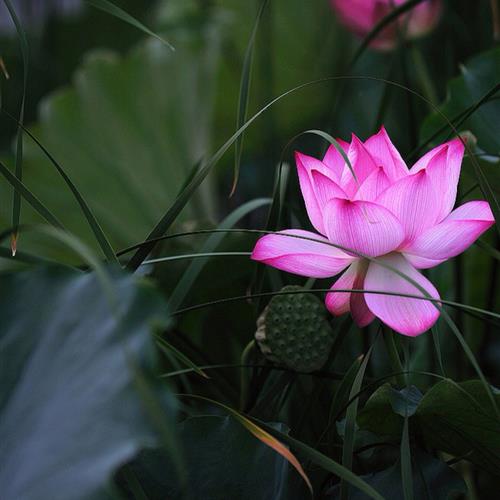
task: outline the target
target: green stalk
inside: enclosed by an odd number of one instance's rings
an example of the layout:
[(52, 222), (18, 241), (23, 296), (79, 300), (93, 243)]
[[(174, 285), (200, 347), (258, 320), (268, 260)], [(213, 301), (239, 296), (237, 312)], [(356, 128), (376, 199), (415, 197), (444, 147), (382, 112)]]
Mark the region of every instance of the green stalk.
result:
[[(240, 388), (241, 386), (240, 395), (240, 411), (244, 411), (246, 404), (248, 396), (249, 381), (248, 372), (245, 368), (240, 368)], [(243, 351), (241, 355), (241, 365), (245, 366), (249, 364), (250, 358), (255, 351), (255, 341), (253, 338), (246, 346)]]
[(404, 374), (403, 376), (404, 369), (396, 345), (394, 336), (396, 335), (392, 330), (384, 326), (383, 329), (383, 335), (384, 341), (389, 358), (391, 366), (393, 372), (398, 373), (395, 378), (397, 383), (400, 387), (406, 387), (406, 382)]

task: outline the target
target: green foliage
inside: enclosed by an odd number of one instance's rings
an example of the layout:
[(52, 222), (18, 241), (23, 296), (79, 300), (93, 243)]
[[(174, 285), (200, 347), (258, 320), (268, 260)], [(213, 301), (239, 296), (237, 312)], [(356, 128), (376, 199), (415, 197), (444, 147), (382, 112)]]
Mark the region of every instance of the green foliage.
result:
[[(173, 201), (193, 166), (209, 148), (214, 74), (218, 57), (221, 34), (219, 19), (204, 19), (205, 26), (202, 32), (187, 28), (178, 31), (179, 45), (174, 53), (154, 39), (142, 42), (125, 56), (106, 50), (100, 50), (87, 54), (82, 65), (75, 73), (72, 85), (49, 96), (40, 105), (40, 121), (32, 130), (34, 134), (64, 168), (94, 212), (114, 247), (122, 247), (143, 239), (168, 205)], [(52, 164), (29, 138), (25, 140), (24, 182), (61, 220), (66, 227), (95, 247), (88, 225), (76, 207), (71, 193), (58, 176)], [(215, 203), (208, 184), (197, 200), (193, 200), (183, 218), (197, 214), (202, 218), (214, 216)], [(39, 221), (38, 217), (28, 210), (22, 222)], [(38, 243), (25, 240), (24, 249), (39, 250)], [(9, 198), (5, 183), (0, 182), (2, 198)], [(8, 215), (2, 212), (2, 222), (6, 224)]]
[(370, 397), (364, 407), (360, 412), (357, 419), (358, 425), (363, 429), (368, 430), (378, 435), (395, 437), (401, 435), (403, 428), (403, 419), (398, 413), (394, 411), (391, 403), (393, 400), (395, 391), (388, 382), (376, 390)]
[[(401, 435), (403, 428), (404, 400), (408, 401), (409, 414), (414, 433), (421, 436), (426, 446), (443, 451), (457, 457), (463, 457), (494, 474), (500, 475), (500, 434), (498, 430), (498, 418), (481, 381), (472, 380), (458, 384), (446, 378), (435, 385), (423, 395), (414, 387), (397, 391), (388, 384), (384, 384), (370, 397), (357, 420), (361, 428), (383, 436), (388, 436), (394, 439)], [(500, 402), (499, 392), (495, 390), (495, 399)]]
[[(24, 151), (1, 151), (0, 166), (1, 266), (25, 271), (0, 275), (0, 339), (1, 357), (0, 414), (0, 485), (2, 499), (171, 499), (308, 499), (310, 482), (316, 498), (447, 500), (463, 494), (469, 498), (495, 498), (500, 470), (499, 393), (500, 339), (498, 333), (498, 251), (493, 230), (465, 254), (427, 272), (441, 295), (442, 318), (431, 333), (405, 340), (389, 330), (382, 343), (378, 320), (361, 330), (350, 317), (330, 318), (322, 301), (333, 280), (306, 280), (253, 263), (248, 257), (261, 229), (311, 228), (299, 193), (292, 156), (293, 148), (320, 157), (326, 147), (353, 132), (364, 139), (384, 124), (409, 165), (430, 147), (452, 136), (445, 114), (459, 131), (472, 132), (459, 186), (459, 201), (481, 198), (480, 188), (494, 210), (499, 198), (499, 50), (492, 41), (490, 2), (448, 2), (439, 27), (427, 38), (406, 44), (391, 53), (374, 53), (366, 40), (359, 42), (337, 23), (328, 2), (159, 0), (154, 2), (87, 0), (105, 12), (89, 8), (81, 19), (54, 22), (43, 36), (23, 35), (17, 61), (8, 45), (1, 55), (13, 78), (2, 84), (2, 103), (8, 103), (10, 135), (2, 132), (0, 145), (14, 144), (20, 104), (24, 102), (29, 130), (23, 137)], [(115, 259), (114, 251), (130, 246), (118, 253), (121, 266), (153, 277), (165, 299), (149, 284), (101, 261)], [(20, 213), (20, 237), (15, 261), (6, 242), (17, 222)], [(48, 260), (81, 265), (81, 269), (27, 267)], [(379, 23), (379, 28), (420, 1), (413, 0)], [(70, 82), (69, 75), (66, 58), (79, 62)], [(234, 169), (240, 181), (229, 198)], [(260, 351), (253, 341), (257, 320)], [(26, 43), (33, 63), (26, 68)], [(23, 77), (29, 74), (25, 103)], [(171, 52), (163, 41), (170, 40), (177, 50)], [(481, 379), (462, 382), (475, 372)], [(162, 378), (153, 378), (160, 362)]]
[[(466, 493), (466, 486), (460, 474), (439, 460), (426, 453), (419, 451), (413, 458), (413, 474), (414, 498), (432, 500), (448, 500), (458, 493)], [(386, 499), (402, 499), (404, 487), (401, 477), (399, 460), (393, 465), (386, 469), (361, 477)], [(367, 498), (361, 492), (354, 490), (350, 496), (350, 500), (363, 500)], [(339, 498), (337, 492), (338, 488), (334, 488), (327, 497), (330, 500)]]
[[(202, 498), (208, 500), (221, 500), (227, 498), (250, 500), (256, 498), (267, 500), (279, 500), (304, 498), (302, 488), (290, 489), (291, 472), (286, 460), (255, 438), (232, 417), (211, 415), (188, 418), (178, 425), (177, 429), (184, 453), (188, 478), (189, 494), (194, 498)], [(147, 497), (151, 500), (182, 497), (183, 491), (167, 453), (160, 449), (145, 451), (119, 474), (119, 479), (122, 483), (126, 472), (134, 474), (140, 482)], [(275, 426), (281, 431), (288, 432), (281, 423)]]
[[(50, 267), (2, 276), (2, 301), (0, 305), (0, 344), (2, 355), (2, 382), (0, 388), (0, 437), (3, 452), (0, 462), (0, 488), (5, 499), (35, 499), (64, 498), (69, 500), (103, 498), (109, 489), (110, 477), (116, 467), (130, 459), (143, 447), (157, 444), (161, 435), (170, 453), (177, 442), (170, 429), (178, 409), (170, 391), (163, 389), (161, 397), (151, 406), (147, 399), (158, 394), (158, 387), (151, 377), (155, 363), (151, 332), (152, 326), (165, 328), (168, 322), (166, 305), (152, 286), (127, 275), (113, 271), (110, 276), (119, 305), (115, 310), (96, 276), (56, 267)], [(156, 428), (159, 416), (162, 428)]]
[[(493, 88), (500, 80), (500, 49), (498, 47), (474, 57), (465, 64), (460, 65), (460, 76), (449, 81), (446, 101), (439, 108), (454, 124), (460, 130), (469, 130), (477, 138), (479, 149), (492, 154), (500, 154), (500, 140), (496, 125), (498, 116), (500, 112), (500, 103), (498, 99), (498, 91), (485, 103), (469, 115), (467, 111)], [(440, 114), (436, 112), (429, 115), (424, 122), (421, 131), (421, 139), (425, 141), (430, 139), (436, 144), (443, 142), (451, 134)]]
[[(465, 456), (472, 462), (496, 475), (500, 475), (500, 436), (498, 419), (486, 392), (480, 381), (473, 380), (458, 384), (445, 380), (436, 385), (426, 393), (420, 404), (416, 415), (427, 445), (442, 450), (455, 456)], [(495, 400), (500, 403), (500, 394), (495, 390)]]

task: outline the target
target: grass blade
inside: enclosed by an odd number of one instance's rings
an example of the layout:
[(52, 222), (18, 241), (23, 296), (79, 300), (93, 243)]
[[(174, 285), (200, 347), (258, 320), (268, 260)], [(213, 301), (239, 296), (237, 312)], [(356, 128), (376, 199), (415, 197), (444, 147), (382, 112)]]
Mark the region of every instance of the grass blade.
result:
[[(18, 180), (22, 182), (23, 162), (23, 137), (21, 128), (24, 121), (24, 114), (26, 98), (29, 61), (29, 48), (26, 34), (23, 28), (12, 4), (10, 0), (3, 0), (14, 23), (16, 30), (19, 39), (23, 63), (23, 86), (18, 128), (16, 136), (15, 165), (15, 175)], [(15, 255), (17, 248), (18, 230), (20, 221), (21, 209), (21, 195), (15, 188), (13, 194), (12, 219), (12, 225), (14, 229), (12, 235), (11, 246), (12, 254)]]
[(314, 129), (309, 129), (301, 134), (312, 134), (320, 136), (334, 146), (336, 150), (337, 150), (344, 160), (352, 175), (359, 187), (359, 182), (353, 167), (347, 155), (341, 146), (336, 139), (335, 139), (329, 134), (323, 131)]
[(107, 270), (91, 249), (79, 239), (75, 236), (67, 232), (56, 227), (46, 226), (36, 226), (32, 229), (51, 238), (55, 239), (75, 252), (95, 273), (107, 298), (113, 314), (118, 315), (118, 307), (119, 303), (115, 288)]
[(198, 259), (202, 258), (225, 257), (249, 257), (251, 254), (251, 252), (198, 252), (200, 253), (183, 254), (161, 257), (144, 261), (142, 265), (147, 265), (183, 260)]
[[(404, 500), (413, 500), (414, 498), (413, 478), (409, 429), (408, 397), (405, 396), (405, 412), (401, 443), (400, 447), (401, 461), (401, 475)], [(406, 388), (410, 388), (410, 377), (409, 375), (411, 362), (410, 361), (410, 339), (405, 337), (403, 345), (404, 352)]]
[(318, 84), (344, 77), (330, 77), (304, 83), (289, 90), (281, 94), (262, 108), (256, 113), (220, 147), (212, 157), (202, 165), (187, 185), (180, 193), (174, 202), (157, 224), (148, 236), (149, 243), (140, 247), (127, 264), (129, 270), (135, 271), (146, 258), (155, 245), (157, 238), (163, 236), (173, 223), (186, 205), (192, 195), (203, 181), (213, 167), (222, 157), (225, 153), (253, 122), (267, 110), (280, 100), (289, 95), (307, 87)]
[[(484, 104), (490, 101), (493, 96), (500, 90), (500, 84), (496, 84), (493, 88), (488, 91), (484, 96), (453, 118), (450, 120), (454, 123), (456, 123), (455, 127), (457, 128), (473, 114), (477, 110)], [(415, 150), (411, 152), (408, 158), (414, 158), (417, 154), (421, 153), (424, 148), (430, 144), (446, 130), (449, 124), (445, 124), (431, 136), (424, 140)]]
[(500, 260), (500, 250), (498, 250), (494, 247), (487, 243), (481, 240), (477, 240), (475, 243), (477, 246), (486, 252), (492, 257), (497, 260)]
[(500, 412), (490, 384), (488, 382), (477, 362), (473, 353), (462, 335), (448, 313), (444, 309), (440, 309), (443, 317), (459, 342), (463, 350), (479, 377), (491, 402), (497, 416), (500, 421)]
[(165, 354), (174, 356), (185, 365), (192, 369), (196, 373), (204, 378), (209, 379), (210, 377), (184, 354), (174, 346), (158, 335), (154, 336), (160, 348)]
[(350, 389), (353, 385), (356, 374), (358, 373), (362, 362), (363, 356), (358, 356), (354, 361), (350, 367), (346, 372), (335, 393), (330, 406), (328, 422), (327, 427), (328, 429), (332, 426), (334, 417), (345, 403), (349, 395)]
[(412, 465), (411, 460), (411, 453), (409, 435), (409, 418), (406, 414), (404, 421), (401, 444), (400, 450), (401, 456), (401, 474), (404, 500), (413, 500), (414, 498)]
[[(193, 261), (185, 272), (170, 296), (169, 303), (170, 310), (174, 311), (180, 306), (189, 292), (191, 287), (207, 262), (208, 258)], [(238, 221), (249, 213), (261, 207), (271, 203), (271, 199), (256, 199), (243, 204), (226, 217), (219, 225), (219, 229), (228, 229), (235, 225)], [(222, 240), (226, 233), (215, 233), (208, 238), (201, 249), (201, 253), (209, 253), (213, 251)]]
[(446, 375), (442, 359), (441, 353), (441, 349), (439, 335), (439, 330), (437, 325), (435, 325), (431, 330), (432, 338), (435, 351), (436, 357), (441, 374), (441, 375), (445, 377)]
[[(390, 362), (393, 372), (397, 372), (400, 373), (404, 371), (396, 344), (395, 337), (396, 334), (389, 328), (383, 327), (383, 337), (386, 349)], [(397, 384), (401, 387), (405, 386), (405, 378), (401, 375), (396, 378)]]
[(395, 8), (386, 16), (380, 20), (362, 41), (354, 55), (350, 66), (352, 67), (358, 60), (369, 45), (385, 27), (402, 15), (425, 0), (408, 0), (407, 2)]
[(166, 40), (152, 31), (135, 18), (108, 0), (87, 0), (87, 3), (92, 6), (125, 22), (138, 29), (148, 35), (155, 38), (168, 47), (170, 50), (175, 51), (175, 48)]
[(467, 311), (476, 311), (484, 315), (500, 319), (500, 314), (472, 306), (443, 299), (435, 299), (412, 294), (405, 294), (394, 292), (360, 289), (338, 289), (333, 291), (330, 289), (303, 289), (299, 291), (285, 291), (267, 292), (226, 297), (191, 306), (172, 312), (171, 315), (178, 315), (211, 306), (224, 304), (261, 297), (272, 297), (276, 295), (300, 293), (346, 293), (350, 292), (354, 293), (377, 294), (392, 296), (403, 297), (421, 300), (427, 300), (435, 304), (440, 303), (444, 305), (448, 305), (454, 307), (459, 307)]
[[(251, 81), (253, 57), (256, 36), (260, 22), (269, 0), (263, 0), (259, 9), (251, 34), (245, 53), (239, 92), (237, 117), (236, 130), (242, 127), (247, 117), (247, 110), (248, 106)], [(238, 183), (242, 152), (244, 135), (243, 134), (235, 141), (235, 156), (233, 180), (230, 197), (234, 194)]]
[[(279, 229), (283, 208), (286, 190), (288, 185), (289, 173), (289, 166), (283, 163), (283, 154), (277, 169), (273, 190), (272, 201), (268, 214), (265, 229), (268, 230), (275, 230)], [(263, 289), (266, 266), (256, 265), (255, 270), (252, 277), (250, 289), (255, 293), (260, 293)], [(257, 299), (256, 309), (260, 314), (262, 307), (261, 300)]]
[(371, 498), (377, 500), (385, 500), (383, 496), (378, 493), (375, 489), (354, 473), (340, 464), (302, 442), (276, 430), (269, 426), (255, 419), (262, 428), (282, 441), (286, 443), (292, 448), (299, 452), (309, 460), (322, 468), (334, 474), (366, 494)]
[[(352, 468), (353, 457), (356, 428), (356, 421), (358, 405), (358, 399), (356, 399), (354, 403), (349, 406), (347, 410), (346, 417), (344, 444), (342, 454), (342, 464), (346, 469), (351, 470)], [(349, 396), (350, 398), (359, 392), (362, 384), (368, 362), (370, 358), (373, 347), (373, 344), (368, 351), (361, 364), (352, 385)], [(340, 496), (341, 500), (348, 500), (348, 483), (342, 478), (340, 489)]]
[[(61, 229), (65, 228), (57, 218), (26, 186), (21, 180), (17, 177), (0, 161), (0, 173), (11, 185), (19, 196), (25, 199), (32, 207), (40, 215), (50, 224)], [(18, 227), (18, 225), (14, 225), (13, 229)], [(15, 255), (15, 249), (13, 249), (13, 254)]]
[[(108, 239), (95, 216), (87, 203), (75, 185), (71, 180), (62, 167), (51, 154), (31, 132), (22, 124), (18, 122), (18, 124), (21, 128), (35, 143), (54, 166), (69, 188), (80, 207), (102, 251), (108, 262), (120, 265), (118, 259)], [(10, 114), (2, 110), (10, 119), (16, 120)]]

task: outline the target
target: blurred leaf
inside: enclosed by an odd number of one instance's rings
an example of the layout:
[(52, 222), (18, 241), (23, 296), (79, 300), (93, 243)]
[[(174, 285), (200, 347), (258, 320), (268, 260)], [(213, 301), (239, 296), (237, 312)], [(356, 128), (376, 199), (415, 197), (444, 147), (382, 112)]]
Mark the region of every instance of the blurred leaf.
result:
[[(213, 415), (188, 418), (179, 425), (179, 435), (183, 446), (191, 497), (206, 500), (238, 499), (245, 500), (284, 500), (304, 498), (297, 490), (289, 489), (290, 471), (287, 461), (268, 447), (254, 438), (231, 416), (225, 417)], [(182, 493), (168, 457), (161, 449), (144, 451), (129, 467), (140, 481), (147, 497), (151, 500), (164, 500), (168, 498), (182, 498)], [(282, 424), (274, 424), (280, 431), (287, 432)], [(126, 498), (135, 498), (129, 494)]]
[[(416, 415), (427, 445), (457, 456), (466, 455), (466, 458), (481, 467), (495, 474), (500, 475), (500, 434), (498, 430), (500, 425), (492, 404), (480, 380), (473, 380), (457, 384), (447, 380), (443, 380), (431, 388), (424, 396), (417, 410)], [(500, 394), (494, 389), (496, 402), (500, 402)]]
[(150, 374), (154, 365), (153, 346), (150, 336), (151, 324), (158, 323), (165, 327), (168, 321), (166, 305), (154, 289), (132, 277), (116, 272), (111, 273), (112, 282), (119, 301), (118, 311), (113, 312), (97, 276), (57, 267), (48, 267), (2, 277), (2, 301), (0, 305), (0, 344), (2, 355), (2, 380), (0, 388), (0, 439), (3, 453), (0, 463), (0, 489), (5, 500), (30, 499), (99, 499), (105, 497), (111, 473), (123, 462), (132, 458), (142, 447), (157, 445), (158, 439), (150, 420), (159, 418), (151, 412), (155, 403), (160, 409), (164, 429), (158, 429), (170, 447), (176, 442), (171, 432), (176, 405), (170, 393), (165, 393), (161, 401), (150, 402)]
[[(58, 91), (44, 100), (40, 106), (40, 121), (32, 130), (39, 140), (63, 167), (92, 209), (113, 247), (122, 247), (144, 239), (163, 211), (175, 198), (194, 164), (205, 154), (209, 146), (213, 94), (221, 34), (219, 19), (211, 17), (203, 20), (202, 26), (180, 29), (174, 35), (179, 39), (178, 50), (174, 53), (166, 50), (155, 40), (146, 40), (124, 57), (109, 51), (95, 51), (85, 56), (83, 64), (76, 73), (71, 87)], [(91, 233), (70, 192), (36, 145), (28, 139), (25, 144), (24, 181), (33, 192), (61, 221), (72, 232), (95, 246)], [(195, 209), (203, 217), (214, 215), (214, 202), (207, 183), (203, 191), (190, 202), (191, 215)], [(40, 219), (27, 209), (22, 222), (28, 223)], [(38, 249), (37, 242), (25, 241), (26, 251)], [(11, 195), (2, 181), (0, 193), (4, 199)], [(9, 216), (1, 212), (0, 221), (5, 223)]]
[[(413, 456), (413, 474), (414, 495), (415, 499), (438, 500), (449, 500), (451, 493), (465, 493), (467, 489), (464, 482), (458, 473), (441, 461), (419, 450)], [(401, 469), (399, 460), (390, 468), (361, 477), (381, 494), (385, 499), (400, 499), (404, 497), (400, 469)], [(355, 489), (351, 494), (350, 500), (363, 500), (367, 497)], [(339, 489), (336, 485), (330, 492), (327, 498), (331, 500), (339, 498)]]
[[(449, 82), (447, 99), (439, 109), (451, 120), (458, 117), (468, 108), (473, 105), (479, 100), (495, 85), (500, 81), (500, 46), (487, 52), (482, 53), (469, 60), (467, 64), (461, 66), (461, 76), (455, 78)], [(470, 130), (478, 140), (478, 145), (487, 152), (495, 154), (500, 152), (500, 138), (496, 126), (500, 109), (500, 99), (492, 99), (476, 110), (465, 122), (460, 124), (459, 130)], [(420, 140), (425, 141), (441, 129), (445, 124), (440, 114), (436, 112), (428, 116), (422, 127)], [(444, 142), (451, 132), (447, 126), (435, 139), (435, 143)]]

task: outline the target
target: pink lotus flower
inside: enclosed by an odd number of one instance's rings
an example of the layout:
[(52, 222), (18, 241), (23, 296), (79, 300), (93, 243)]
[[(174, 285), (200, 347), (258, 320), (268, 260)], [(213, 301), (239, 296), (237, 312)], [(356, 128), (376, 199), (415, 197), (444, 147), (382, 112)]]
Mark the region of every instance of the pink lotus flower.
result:
[[(354, 134), (350, 143), (338, 140), (356, 173), (356, 179), (342, 156), (334, 146), (330, 146), (322, 161), (298, 152), (296, 158), (300, 187), (310, 221), (320, 235), (309, 231), (290, 229), (259, 238), (252, 254), (253, 259), (294, 274), (317, 278), (331, 277), (348, 268), (333, 285), (330, 290), (367, 290), (368, 293), (342, 292), (329, 292), (326, 297), (326, 307), (334, 316), (350, 312), (358, 326), (366, 326), (376, 317), (399, 333), (414, 337), (428, 330), (438, 319), (439, 311), (431, 301), (369, 292), (373, 291), (395, 293), (426, 297), (415, 285), (385, 266), (389, 266), (415, 281), (434, 299), (441, 298), (433, 284), (416, 269), (431, 268), (464, 251), (495, 222), (488, 203), (484, 201), (470, 201), (453, 210), (464, 149), (460, 139), (454, 139), (435, 148), (426, 154), (409, 170), (382, 126), (380, 131), (363, 143)], [(344, 251), (328, 243), (340, 246)], [(377, 259), (371, 262), (366, 257)]]
[[(442, 0), (426, 0), (399, 17), (397, 21), (389, 24), (374, 40), (371, 44), (372, 47), (382, 50), (392, 49), (397, 44), (399, 36), (398, 29), (404, 37), (409, 39), (416, 38), (425, 34), (433, 29), (439, 20), (442, 9)], [(390, 13), (394, 8), (403, 4), (408, 0), (331, 0), (332, 5), (342, 23), (360, 37), (365, 37), (376, 25), (380, 21)]]

